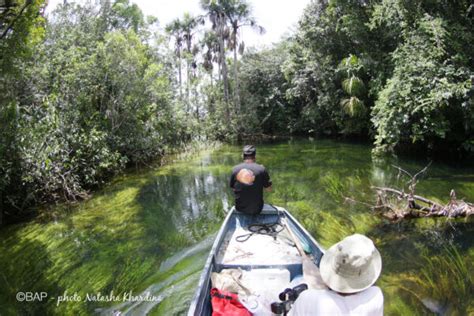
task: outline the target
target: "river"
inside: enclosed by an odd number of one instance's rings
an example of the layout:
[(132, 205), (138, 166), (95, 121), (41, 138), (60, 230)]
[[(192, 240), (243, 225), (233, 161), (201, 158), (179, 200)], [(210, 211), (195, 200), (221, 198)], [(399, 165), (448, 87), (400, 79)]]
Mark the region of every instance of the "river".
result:
[[(186, 312), (214, 237), (225, 215), (224, 211), (232, 206), (232, 196), (227, 184), (231, 167), (241, 160), (241, 146), (227, 145), (177, 160), (163, 167), (131, 172), (116, 178), (87, 201), (74, 205), (61, 205), (50, 208), (46, 214), (32, 221), (5, 227), (0, 232), (0, 315), (36, 314), (41, 315), (113, 315), (120, 311), (122, 315), (178, 315)], [(442, 218), (416, 219), (392, 223), (376, 215), (365, 205), (344, 202), (344, 196), (371, 203), (375, 196), (370, 186), (403, 186), (406, 179), (399, 177), (393, 163), (413, 172), (422, 169), (428, 162), (422, 159), (398, 158), (373, 159), (369, 145), (322, 140), (306, 140), (298, 139), (258, 145), (257, 160), (268, 168), (273, 181), (274, 192), (264, 195), (267, 202), (287, 208), (325, 248), (354, 232), (365, 234), (373, 239), (383, 258), (383, 271), (378, 283), (385, 294), (385, 315), (425, 315), (431, 310), (443, 314), (466, 314), (474, 312), (473, 264), (474, 260), (474, 232), (472, 219), (450, 219)], [(417, 187), (417, 193), (428, 198), (446, 201), (452, 188), (458, 197), (474, 202), (474, 169), (454, 164), (433, 163)]]

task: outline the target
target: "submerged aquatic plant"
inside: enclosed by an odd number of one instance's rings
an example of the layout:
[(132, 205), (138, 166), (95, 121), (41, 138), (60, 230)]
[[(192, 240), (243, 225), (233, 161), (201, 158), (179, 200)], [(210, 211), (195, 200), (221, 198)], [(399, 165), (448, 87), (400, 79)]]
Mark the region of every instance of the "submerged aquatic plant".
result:
[[(216, 232), (233, 201), (232, 193), (228, 186), (228, 176), (233, 166), (241, 161), (241, 147), (223, 146), (212, 153), (208, 151), (171, 162), (162, 167), (134, 171), (120, 176), (89, 200), (78, 204), (66, 212), (58, 209), (51, 218), (7, 227), (0, 234), (0, 307), (2, 315), (33, 314), (57, 315), (70, 314), (87, 315), (102, 310), (120, 310), (126, 314), (173, 315), (185, 313)], [(311, 142), (301, 141), (259, 146), (258, 162), (264, 164), (270, 172), (274, 188), (273, 193), (265, 193), (265, 202), (284, 207), (289, 210), (324, 248), (355, 232), (365, 234), (373, 240), (383, 257), (384, 269), (378, 283), (384, 294), (385, 315), (425, 315), (429, 304), (433, 307), (454, 306), (446, 312), (453, 314), (472, 314), (472, 264), (474, 253), (471, 224), (466, 222), (456, 233), (471, 251), (456, 249), (451, 258), (434, 245), (430, 233), (452, 234), (454, 221), (447, 222), (436, 219), (422, 219), (394, 224), (384, 222), (365, 205), (344, 203), (344, 196), (366, 201), (371, 185), (389, 186), (394, 184), (395, 175), (387, 173), (373, 182), (373, 166), (370, 159), (370, 147), (319, 140)], [(161, 299), (155, 304), (132, 304), (121, 307), (112, 302), (70, 302), (56, 306), (54, 299), (41, 303), (22, 304), (14, 299), (17, 290), (45, 291), (55, 297), (64, 293), (107, 293), (111, 291), (117, 294), (132, 291), (137, 294), (149, 291)], [(440, 169), (435, 165), (431, 177), (420, 183), (420, 193), (432, 199), (454, 188), (459, 195), (473, 201), (471, 170)], [(423, 252), (415, 248), (417, 244), (428, 248)], [(457, 260), (463, 263), (457, 266), (450, 262)], [(409, 167), (416, 170), (418, 164)]]
[(325, 188), (326, 192), (333, 198), (337, 199), (341, 199), (342, 195), (346, 190), (346, 186), (342, 179), (339, 175), (334, 172), (330, 171), (320, 179), (320, 181), (321, 185)]
[(450, 244), (444, 246), (439, 254), (430, 256), (426, 249), (422, 250), (421, 258), (418, 262), (418, 270), (400, 275), (398, 281), (405, 284), (399, 288), (410, 293), (418, 300), (429, 310), (438, 314), (445, 315), (472, 315), (474, 312), (474, 284), (473, 286), (474, 277), (472, 260), (474, 259), (474, 252), (470, 251), (468, 255), (462, 255), (454, 245)]

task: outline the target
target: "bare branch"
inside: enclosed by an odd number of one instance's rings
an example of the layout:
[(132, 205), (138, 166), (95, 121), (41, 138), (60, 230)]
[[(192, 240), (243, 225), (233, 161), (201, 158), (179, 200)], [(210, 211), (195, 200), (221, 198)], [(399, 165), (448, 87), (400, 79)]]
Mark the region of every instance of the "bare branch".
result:
[[(376, 190), (388, 192), (396, 194), (403, 198), (408, 198), (409, 196), (409, 194), (403, 192), (392, 188), (380, 187), (371, 187)], [(416, 195), (411, 196), (415, 199), (430, 205), (433, 205), (439, 208), (444, 208), (438, 203), (433, 201), (417, 195)]]
[(413, 177), (409, 172), (398, 166), (394, 165), (391, 166), (399, 170), (399, 172), (406, 174), (408, 177), (413, 178)]
[(415, 179), (420, 175), (424, 173), (425, 173), (432, 163), (432, 161), (430, 161), (425, 167), (413, 176), (414, 180)]

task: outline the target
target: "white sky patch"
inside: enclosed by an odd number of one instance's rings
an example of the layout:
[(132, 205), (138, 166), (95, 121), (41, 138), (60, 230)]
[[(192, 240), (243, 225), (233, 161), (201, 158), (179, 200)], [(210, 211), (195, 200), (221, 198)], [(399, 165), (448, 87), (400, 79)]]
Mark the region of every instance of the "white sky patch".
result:
[[(257, 34), (255, 31), (248, 27), (241, 30), (241, 38), (245, 41), (246, 47), (253, 46), (260, 47), (267, 46), (279, 41), (281, 37), (291, 33), (294, 29), (305, 8), (312, 0), (248, 0), (252, 8), (253, 15), (259, 24), (265, 28), (266, 33), (262, 35)], [(200, 9), (199, 0), (130, 0), (139, 6), (145, 15), (152, 15), (157, 17), (161, 27), (165, 27), (169, 22), (175, 18), (181, 18), (186, 11), (194, 15), (199, 15), (205, 13)], [(46, 12), (50, 13), (58, 4), (63, 2), (63, 0), (50, 0)]]

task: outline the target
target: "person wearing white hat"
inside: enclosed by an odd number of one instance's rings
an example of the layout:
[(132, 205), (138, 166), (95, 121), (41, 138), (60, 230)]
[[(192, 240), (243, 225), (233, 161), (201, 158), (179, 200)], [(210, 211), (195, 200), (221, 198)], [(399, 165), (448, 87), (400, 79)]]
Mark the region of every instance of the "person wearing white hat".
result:
[(382, 263), (381, 256), (371, 239), (359, 234), (355, 234), (345, 238), (328, 249), (323, 256), (320, 263), (321, 276), (328, 289), (318, 290), (309, 289), (301, 293), (291, 309), (290, 314), (295, 316), (342, 315), (359, 315), (376, 316), (383, 315), (383, 293), (379, 287), (373, 286), (381, 273)]

